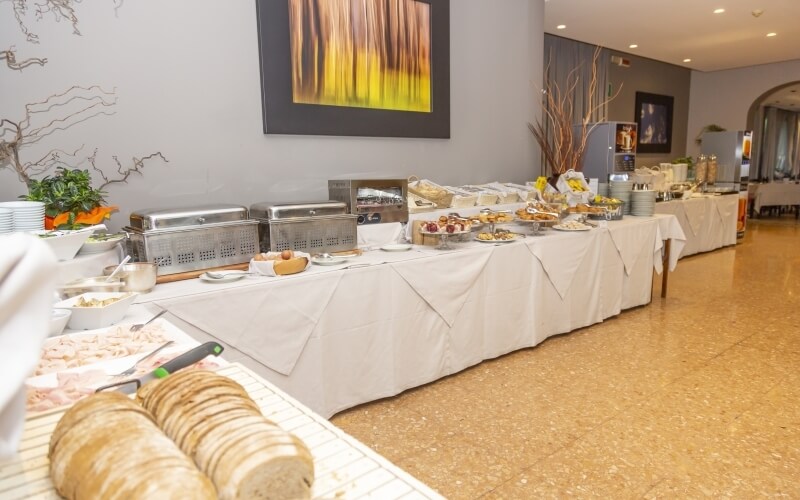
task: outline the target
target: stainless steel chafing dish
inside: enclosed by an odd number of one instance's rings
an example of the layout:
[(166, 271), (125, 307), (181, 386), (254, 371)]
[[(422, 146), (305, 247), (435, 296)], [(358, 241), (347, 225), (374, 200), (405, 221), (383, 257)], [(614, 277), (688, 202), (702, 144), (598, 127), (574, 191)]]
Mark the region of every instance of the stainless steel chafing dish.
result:
[(138, 210), (130, 214), (130, 225), (122, 229), (128, 234), (127, 249), (134, 261), (155, 262), (158, 266), (158, 275), (170, 274), (211, 268), (248, 262), (258, 251), (258, 222), (249, 219), (247, 207), (227, 204), (215, 204), (194, 207)]
[(259, 222), (259, 241), (261, 251), (297, 250), (312, 253), (331, 252), (352, 250), (357, 247), (357, 215), (348, 214), (346, 203), (331, 200), (316, 202), (279, 203), (260, 202), (250, 206), (250, 216)]

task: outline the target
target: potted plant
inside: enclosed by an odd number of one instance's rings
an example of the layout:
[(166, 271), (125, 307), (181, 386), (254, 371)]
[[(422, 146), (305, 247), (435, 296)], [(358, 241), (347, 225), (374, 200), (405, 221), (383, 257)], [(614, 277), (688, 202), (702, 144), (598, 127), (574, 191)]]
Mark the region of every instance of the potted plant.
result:
[(26, 200), (43, 202), (45, 206), (45, 229), (76, 229), (84, 226), (98, 224), (109, 218), (112, 212), (117, 210), (117, 206), (105, 206), (105, 197), (106, 193), (91, 186), (91, 177), (88, 170), (70, 169), (60, 166), (53, 177), (47, 176), (40, 180), (31, 179), (28, 185), (29, 193), (20, 197)]

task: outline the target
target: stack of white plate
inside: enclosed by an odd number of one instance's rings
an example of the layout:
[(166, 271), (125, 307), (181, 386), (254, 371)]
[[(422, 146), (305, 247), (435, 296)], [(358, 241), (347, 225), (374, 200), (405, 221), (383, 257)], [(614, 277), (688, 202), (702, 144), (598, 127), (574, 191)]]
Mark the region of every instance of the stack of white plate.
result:
[(609, 185), (606, 183), (599, 183), (598, 186), (598, 191), (596, 194), (604, 197), (608, 197), (609, 193)]
[(13, 202), (4, 202), (0, 203), (0, 208), (9, 209), (13, 212), (13, 231), (17, 232), (40, 231), (44, 229), (45, 204), (41, 202), (29, 201), (15, 201)]
[(632, 191), (631, 196), (631, 214), (635, 216), (652, 216), (654, 212), (656, 195), (655, 191), (636, 190), (638, 191)]
[(13, 211), (8, 208), (0, 208), (0, 234), (12, 232), (14, 227), (13, 220)]
[(631, 181), (609, 181), (609, 194), (611, 198), (619, 199), (624, 202), (623, 209), (623, 214), (628, 216), (631, 212), (631, 193), (633, 182)]

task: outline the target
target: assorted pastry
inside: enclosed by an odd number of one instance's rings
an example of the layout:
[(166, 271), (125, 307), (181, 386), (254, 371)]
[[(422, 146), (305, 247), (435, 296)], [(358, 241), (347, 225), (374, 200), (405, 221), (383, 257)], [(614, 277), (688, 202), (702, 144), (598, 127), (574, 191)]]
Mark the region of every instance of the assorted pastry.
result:
[(468, 219), (451, 216), (440, 216), (438, 220), (434, 221), (424, 221), (420, 227), (420, 232), (431, 234), (450, 234), (468, 232), (471, 228), (471, 221)]
[(525, 221), (539, 221), (541, 222), (554, 221), (558, 220), (558, 216), (553, 208), (546, 204), (536, 201), (532, 202), (528, 202), (527, 206), (519, 209), (515, 212), (518, 218)]
[(515, 239), (517, 235), (511, 232), (502, 230), (498, 230), (493, 233), (487, 232), (481, 232), (477, 234), (476, 239), (483, 241), (507, 241)]

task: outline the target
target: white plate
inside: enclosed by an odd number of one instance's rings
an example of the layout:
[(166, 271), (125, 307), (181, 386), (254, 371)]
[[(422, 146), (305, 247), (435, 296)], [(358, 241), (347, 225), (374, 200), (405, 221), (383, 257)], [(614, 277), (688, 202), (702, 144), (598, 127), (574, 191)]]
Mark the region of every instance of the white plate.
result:
[(310, 259), (313, 264), (319, 265), (326, 266), (338, 265), (347, 262), (348, 259), (345, 257), (337, 257), (335, 256), (327, 258), (323, 258), (318, 256), (314, 256)]
[(245, 271), (219, 271), (219, 273), (224, 275), (224, 277), (218, 278), (213, 278), (204, 273), (199, 276), (200, 279), (206, 282), (215, 283), (226, 283), (236, 281), (245, 277), (247, 272)]
[(588, 231), (592, 229), (592, 228), (588, 226), (581, 228), (571, 228), (563, 227), (559, 225), (555, 225), (554, 224), (553, 229), (561, 231), (573, 232), (576, 231)]
[(484, 243), (510, 243), (518, 240), (516, 239), (519, 239), (515, 236), (514, 238), (505, 240), (483, 240), (476, 237), (473, 239), (476, 241)]
[(412, 249), (412, 244), (386, 244), (381, 247), (380, 246), (381, 250), (392, 252), (407, 251)]

